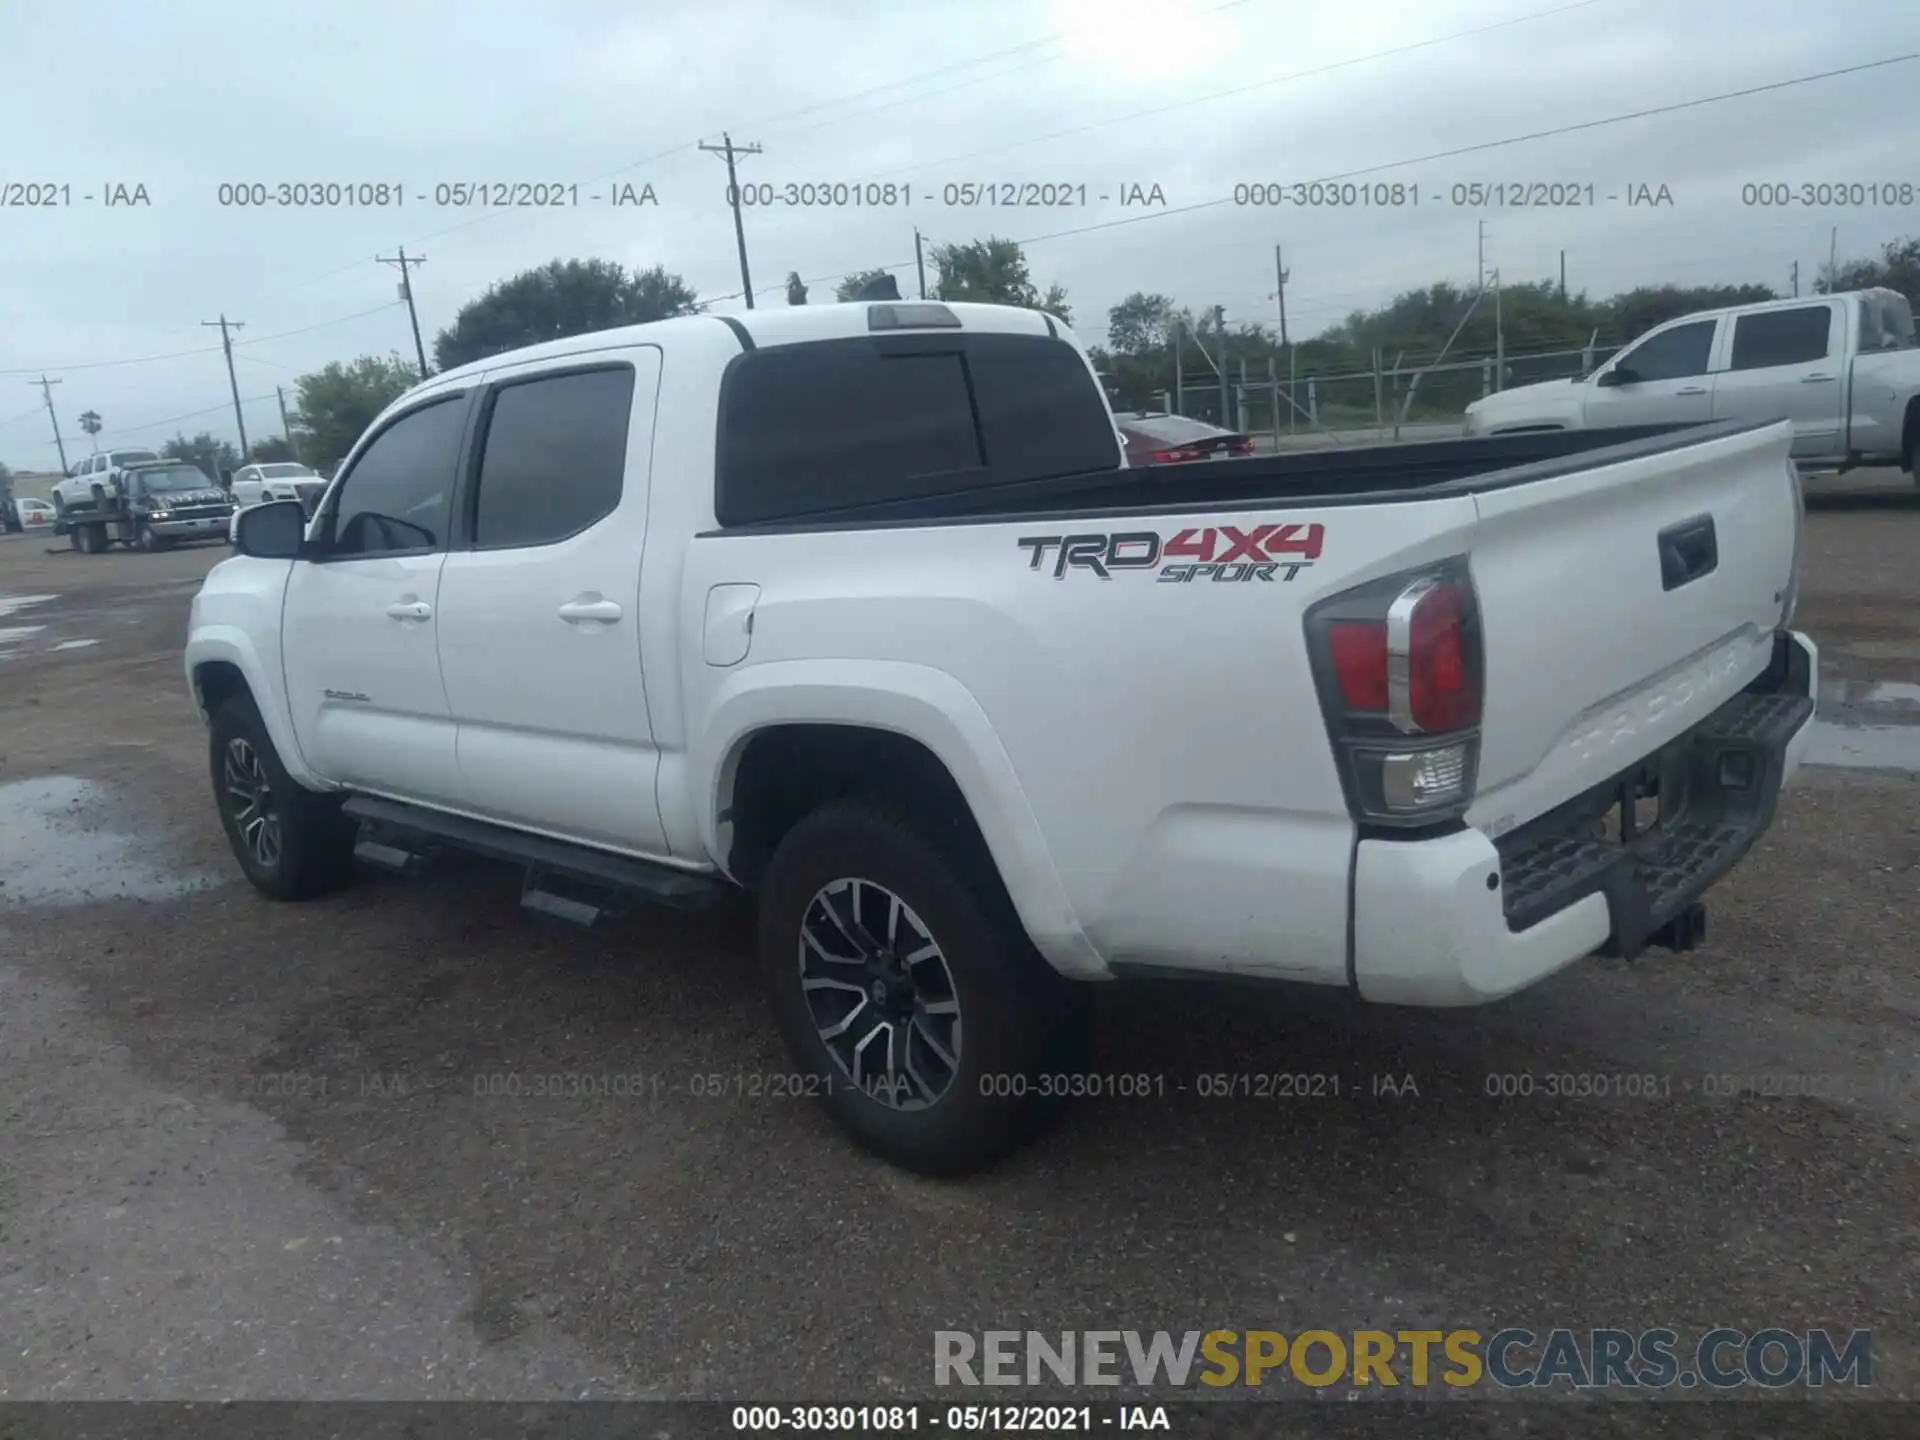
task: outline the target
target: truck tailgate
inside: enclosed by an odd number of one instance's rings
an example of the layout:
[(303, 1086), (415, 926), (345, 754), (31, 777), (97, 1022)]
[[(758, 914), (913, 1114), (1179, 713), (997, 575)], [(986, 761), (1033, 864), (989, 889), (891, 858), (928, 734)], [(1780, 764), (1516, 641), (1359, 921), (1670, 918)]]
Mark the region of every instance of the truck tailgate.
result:
[(1792, 426), (1783, 422), (1612, 463), (1528, 467), (1475, 497), (1480, 516), (1471, 559), (1485, 639), (1485, 696), (1478, 790), (1468, 821), (1494, 837), (1605, 781), (1695, 725), (1767, 668), (1796, 563), (1801, 499), (1789, 454)]

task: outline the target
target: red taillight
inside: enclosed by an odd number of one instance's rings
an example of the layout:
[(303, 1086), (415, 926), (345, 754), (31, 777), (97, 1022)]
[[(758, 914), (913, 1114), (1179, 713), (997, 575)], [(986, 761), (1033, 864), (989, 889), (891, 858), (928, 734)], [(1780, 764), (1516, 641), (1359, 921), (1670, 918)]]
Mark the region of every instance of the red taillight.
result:
[(1329, 654), (1342, 696), (1348, 708), (1355, 711), (1384, 712), (1388, 705), (1388, 666), (1387, 629), (1384, 622), (1366, 621), (1344, 621), (1331, 624), (1327, 631)]
[(1249, 456), (1254, 453), (1254, 445), (1250, 439), (1230, 447), (1230, 453), (1238, 457)]
[(1172, 449), (1157, 451), (1153, 454), (1154, 463), (1179, 463), (1203, 458), (1205, 452), (1189, 447), (1180, 447)]
[(1422, 731), (1436, 734), (1473, 727), (1480, 719), (1480, 695), (1468, 668), (1464, 630), (1466, 607), (1458, 581), (1439, 580), (1414, 603), (1407, 625), (1406, 661), (1407, 673), (1407, 711), (1412, 723)]

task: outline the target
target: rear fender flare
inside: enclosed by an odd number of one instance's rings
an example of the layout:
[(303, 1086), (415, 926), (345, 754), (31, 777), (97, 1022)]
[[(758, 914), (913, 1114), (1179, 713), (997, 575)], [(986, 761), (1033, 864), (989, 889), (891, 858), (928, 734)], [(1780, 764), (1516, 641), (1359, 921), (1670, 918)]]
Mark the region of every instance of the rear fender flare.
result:
[(740, 756), (754, 732), (786, 724), (839, 724), (894, 732), (923, 744), (948, 769), (969, 807), (1024, 927), (1037, 948), (1058, 972), (1079, 979), (1110, 979), (1109, 970), (1084, 933), (1056, 869), (1037, 820), (1007, 754), (986, 713), (960, 681), (937, 669), (903, 662), (824, 660), (772, 662), (730, 675), (714, 698), (689, 756), (701, 801), (697, 817), (701, 844), (709, 856), (725, 856), (732, 836), (724, 820)]

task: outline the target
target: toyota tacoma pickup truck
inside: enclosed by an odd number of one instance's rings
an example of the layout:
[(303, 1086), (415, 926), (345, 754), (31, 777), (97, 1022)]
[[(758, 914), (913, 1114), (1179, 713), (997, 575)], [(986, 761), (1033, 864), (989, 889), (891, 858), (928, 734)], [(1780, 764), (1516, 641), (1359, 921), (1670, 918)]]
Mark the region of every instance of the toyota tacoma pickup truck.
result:
[(1712, 420), (1789, 420), (1793, 427), (1792, 456), (1803, 470), (1895, 465), (1913, 474), (1920, 451), (1920, 357), (1909, 300), (1890, 289), (1872, 289), (1813, 298), (1777, 301), (1688, 315), (1654, 328), (1585, 378), (1526, 385), (1485, 397), (1468, 407), (1466, 432), (1474, 436), (1528, 431), (1696, 423)]
[(939, 1174), (981, 1167), (1034, 1127), (1041, 1081), (1075, 1064), (1090, 985), (1133, 975), (1252, 978), (1339, 987), (1372, 1001), (1439, 1008), (1494, 1001), (1593, 953), (1691, 948), (1705, 933), (1702, 896), (1766, 828), (1810, 732), (1818, 654), (1792, 627), (1802, 506), (1785, 423), (1517, 436), (1130, 469), (1086, 352), (1052, 316), (989, 304), (855, 303), (669, 320), (541, 344), (436, 375), (382, 413), (344, 461), (311, 520), (291, 501), (250, 507), (192, 605), (185, 675), (207, 724), (213, 798), (241, 870), (268, 897), (298, 901), (344, 883), (355, 860), (404, 872), (449, 849), (511, 862), (529, 908), (582, 922), (636, 898), (692, 907), (749, 891), (774, 1016), (808, 1082), (857, 1139), (896, 1163)]

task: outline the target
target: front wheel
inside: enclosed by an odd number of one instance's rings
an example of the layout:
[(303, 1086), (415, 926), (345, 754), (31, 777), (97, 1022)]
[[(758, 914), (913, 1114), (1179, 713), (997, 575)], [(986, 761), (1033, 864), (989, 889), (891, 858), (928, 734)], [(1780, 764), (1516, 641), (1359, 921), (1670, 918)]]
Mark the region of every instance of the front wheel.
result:
[(988, 863), (969, 856), (961, 842), (877, 805), (841, 800), (806, 817), (783, 839), (768, 868), (760, 907), (760, 949), (782, 1035), (833, 1117), (865, 1147), (889, 1161), (922, 1173), (952, 1176), (983, 1169), (1032, 1129), (1042, 1067), (1051, 1056), (1066, 1054), (1067, 985), (1036, 954)]
[(338, 799), (304, 789), (288, 775), (251, 697), (243, 695), (228, 699), (215, 710), (209, 732), (209, 761), (216, 803), (233, 852), (248, 880), (262, 893), (277, 900), (300, 900), (340, 887), (350, 878), (355, 825), (340, 812)]
[(149, 524), (142, 522), (138, 527), (136, 534), (136, 547), (146, 553), (154, 553), (163, 548), (163, 541), (154, 532)]

